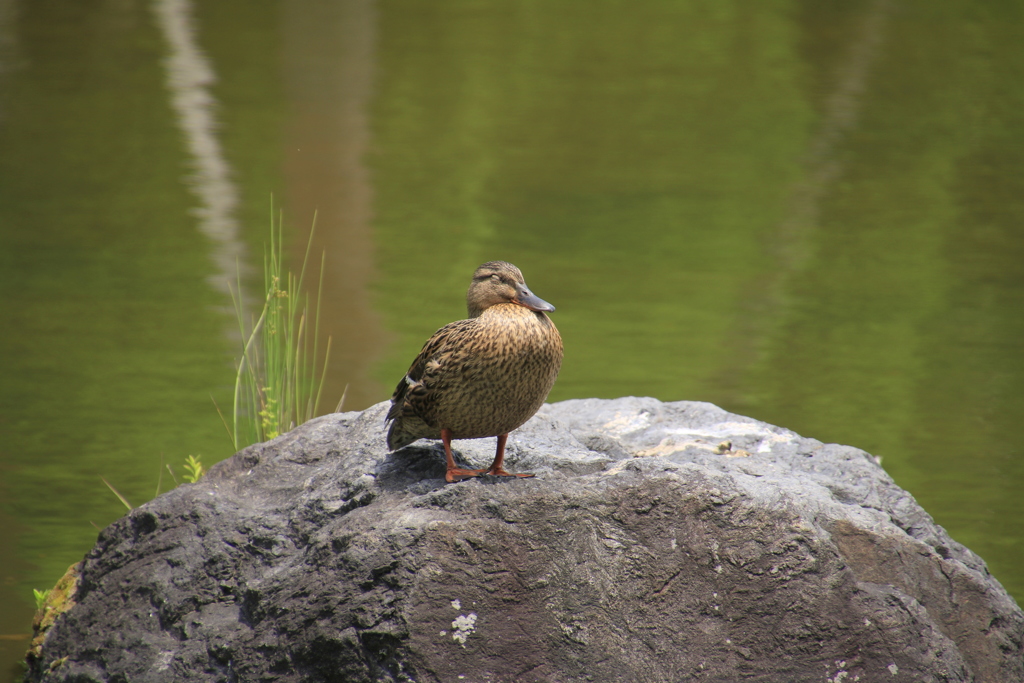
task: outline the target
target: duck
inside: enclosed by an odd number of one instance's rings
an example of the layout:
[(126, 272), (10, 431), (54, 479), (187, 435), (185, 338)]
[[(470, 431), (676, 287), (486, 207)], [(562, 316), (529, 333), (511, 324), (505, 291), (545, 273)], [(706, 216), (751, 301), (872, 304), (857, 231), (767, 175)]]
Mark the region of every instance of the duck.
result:
[[(446, 457), (445, 481), (451, 483), (483, 475), (506, 477), (533, 477), (533, 473), (510, 473), (504, 469), (504, 455), (508, 435), (532, 417), (544, 403), (557, 378), (563, 358), (563, 342), (549, 314), (556, 308), (531, 292), (519, 268), (505, 261), (489, 261), (476, 268), (466, 296), (468, 318), (446, 324), (430, 337), (395, 388), (385, 420), (388, 450), (393, 452), (421, 439), (441, 439)], [(497, 437), (495, 457), (488, 469), (465, 469), (457, 466), (452, 455), (451, 440)]]

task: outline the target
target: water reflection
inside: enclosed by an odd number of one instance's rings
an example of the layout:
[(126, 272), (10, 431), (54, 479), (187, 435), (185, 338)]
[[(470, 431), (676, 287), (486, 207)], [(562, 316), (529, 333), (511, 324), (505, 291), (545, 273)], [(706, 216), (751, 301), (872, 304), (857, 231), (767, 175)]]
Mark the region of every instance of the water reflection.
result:
[(212, 259), (216, 270), (207, 280), (217, 290), (228, 296), (230, 284), (237, 281), (239, 266), (245, 262), (245, 251), (234, 214), (238, 201), (238, 192), (231, 179), (231, 171), (216, 134), (215, 101), (209, 89), (217, 79), (212, 67), (197, 42), (192, 14), (192, 4), (187, 0), (158, 0), (153, 4), (158, 25), (167, 44), (167, 55), (163, 60), (167, 73), (166, 83), (171, 95), (171, 102), (191, 156), (190, 165), (194, 172), (187, 182), (201, 204), (194, 212), (199, 219), (199, 228), (213, 243)]
[(843, 170), (842, 146), (848, 134), (857, 127), (872, 68), (878, 61), (892, 3), (888, 0), (875, 0), (854, 21), (838, 62), (829, 68), (834, 72), (828, 80), (831, 89), (822, 100), (820, 118), (804, 152), (802, 174), (789, 191), (788, 205), (777, 228), (766, 236), (764, 251), (773, 262), (772, 267), (749, 283), (735, 322), (735, 332), (729, 340), (731, 363), (716, 380), (723, 398), (732, 392), (730, 404), (739, 405), (745, 402), (743, 383), (752, 366), (764, 360), (764, 340), (773, 336), (786, 306), (791, 305), (792, 297), (788, 292), (792, 276), (808, 268), (813, 252), (814, 233), (821, 229), (821, 204), (841, 178)]
[[(370, 284), (376, 277), (372, 219), (373, 190), (365, 161), (371, 141), (369, 110), (374, 84), (376, 28), (375, 4), (367, 0), (328, 3), (321, 0), (297, 0), (283, 6), (284, 68), (289, 109), (285, 135), (286, 210), (293, 230), (292, 269), (298, 272), (309, 229), (316, 217), (312, 257), (326, 253), (321, 328), (322, 337), (331, 339), (329, 372), (323, 391), (322, 411), (333, 410), (344, 394), (347, 409), (361, 409), (380, 400), (388, 393), (372, 373), (375, 363), (391, 339), (370, 299)], [(315, 267), (308, 281), (315, 283), (320, 268)]]

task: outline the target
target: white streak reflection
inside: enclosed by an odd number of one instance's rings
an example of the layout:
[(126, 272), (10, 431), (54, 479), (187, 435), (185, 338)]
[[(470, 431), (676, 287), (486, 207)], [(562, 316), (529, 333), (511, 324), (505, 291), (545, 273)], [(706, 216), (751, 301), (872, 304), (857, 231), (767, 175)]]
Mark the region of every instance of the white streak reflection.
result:
[(187, 143), (192, 171), (187, 183), (200, 203), (194, 213), (199, 219), (199, 230), (213, 242), (212, 258), (216, 271), (208, 280), (217, 291), (230, 294), (229, 285), (235, 277), (237, 265), (243, 262), (244, 247), (239, 238), (239, 230), (234, 211), (238, 203), (238, 192), (231, 179), (231, 174), (216, 135), (216, 124), (213, 112), (216, 103), (208, 89), (217, 79), (206, 57), (196, 41), (190, 0), (155, 0), (154, 8), (160, 29), (170, 50), (164, 61), (173, 108)]

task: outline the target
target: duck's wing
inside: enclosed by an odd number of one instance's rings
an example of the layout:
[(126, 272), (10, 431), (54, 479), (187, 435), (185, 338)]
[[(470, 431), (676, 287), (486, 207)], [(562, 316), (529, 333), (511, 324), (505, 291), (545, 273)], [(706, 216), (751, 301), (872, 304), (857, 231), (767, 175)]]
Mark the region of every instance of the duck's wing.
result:
[(436, 379), (452, 356), (465, 347), (465, 342), (476, 322), (473, 318), (450, 323), (438, 330), (427, 340), (406, 374), (397, 385), (391, 399), (392, 404), (384, 422), (396, 419), (403, 415), (415, 415), (429, 424), (432, 423), (433, 390), (436, 386)]

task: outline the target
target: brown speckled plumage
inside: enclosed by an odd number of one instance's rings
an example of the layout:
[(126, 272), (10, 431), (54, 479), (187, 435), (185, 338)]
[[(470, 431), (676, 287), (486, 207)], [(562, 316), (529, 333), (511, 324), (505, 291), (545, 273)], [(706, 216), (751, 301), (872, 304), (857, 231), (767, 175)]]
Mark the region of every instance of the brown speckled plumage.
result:
[[(561, 337), (546, 312), (555, 308), (533, 295), (526, 286), (521, 272), (512, 264), (498, 261), (485, 263), (477, 269), (467, 295), (469, 318), (451, 323), (438, 330), (427, 342), (395, 390), (386, 420), (390, 425), (386, 441), (390, 450), (395, 450), (422, 438), (443, 438), (442, 430), (449, 430), (450, 439), (503, 437), (526, 422), (542, 405), (554, 383), (561, 365), (563, 350)], [(494, 469), (500, 470), (505, 438), (500, 438)]]

